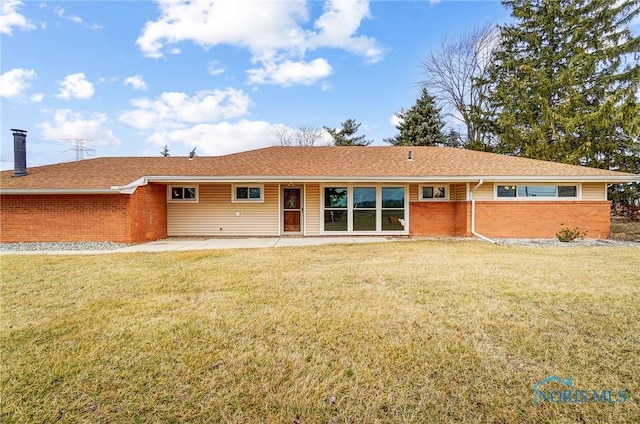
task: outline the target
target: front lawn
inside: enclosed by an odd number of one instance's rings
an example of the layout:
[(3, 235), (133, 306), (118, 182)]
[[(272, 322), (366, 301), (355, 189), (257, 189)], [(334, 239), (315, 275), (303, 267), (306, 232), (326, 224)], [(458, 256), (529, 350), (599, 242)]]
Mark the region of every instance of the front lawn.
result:
[[(1, 423), (64, 422), (146, 422), (403, 423), (446, 422), (484, 423), (549, 422), (635, 422), (640, 415), (640, 249), (615, 247), (537, 248), (496, 246), (474, 241), (405, 241), (379, 244), (147, 254), (76, 256), (1, 256), (0, 355)], [(571, 378), (575, 390), (612, 391), (612, 400), (626, 398), (626, 402), (533, 402), (533, 384), (549, 377)], [(552, 382), (546, 389), (563, 391), (564, 387)]]

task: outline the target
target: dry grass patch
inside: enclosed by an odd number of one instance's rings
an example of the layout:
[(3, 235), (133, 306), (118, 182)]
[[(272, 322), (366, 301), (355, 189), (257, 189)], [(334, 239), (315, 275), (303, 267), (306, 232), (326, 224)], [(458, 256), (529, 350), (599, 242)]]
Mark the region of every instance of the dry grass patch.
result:
[[(634, 422), (640, 413), (640, 250), (632, 248), (533, 248), (496, 246), (475, 242), (410, 241), (385, 244), (150, 254), (78, 256), (2, 256), (2, 309), (0, 314), (2, 422), (271, 422), (287, 423), (508, 422)], [(578, 388), (627, 390), (629, 401), (619, 404), (545, 404), (534, 407), (532, 385), (549, 376), (571, 377)]]
[(621, 218), (613, 218), (611, 224), (611, 239), (625, 241), (633, 241), (640, 242), (640, 221), (631, 221), (627, 219)]

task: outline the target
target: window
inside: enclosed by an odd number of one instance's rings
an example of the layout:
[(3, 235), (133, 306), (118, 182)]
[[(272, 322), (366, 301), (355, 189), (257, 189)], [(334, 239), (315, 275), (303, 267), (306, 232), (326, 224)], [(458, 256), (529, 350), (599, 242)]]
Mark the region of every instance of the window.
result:
[(232, 191), (233, 197), (232, 202), (264, 202), (263, 193), (263, 185), (254, 185), (250, 186), (244, 185), (234, 185)]
[(347, 231), (348, 227), (347, 217), (348, 219), (348, 210), (347, 187), (324, 187), (324, 231)]
[(376, 231), (376, 226), (377, 213), (376, 208), (376, 187), (353, 187), (353, 219), (353, 231)]
[(382, 222), (381, 227), (382, 231), (404, 231), (405, 216), (404, 212), (405, 202), (405, 189), (402, 187), (382, 187)]
[(364, 186), (327, 186), (322, 189), (323, 198), (322, 202), (324, 218), (323, 232), (345, 232), (364, 233), (393, 231), (399, 233), (406, 233), (408, 229), (405, 225), (405, 219), (406, 187)]
[(449, 200), (449, 189), (448, 185), (422, 185), (419, 189), (419, 195), (420, 200), (424, 201), (443, 200)]
[(558, 197), (563, 197), (576, 198), (577, 196), (577, 186), (558, 186)]
[(170, 202), (198, 202), (198, 193), (197, 186), (168, 186), (168, 193), (167, 200)]
[(577, 185), (520, 185), (498, 185), (496, 188), (496, 197), (501, 198), (538, 198), (542, 199), (559, 198), (578, 198), (578, 189)]

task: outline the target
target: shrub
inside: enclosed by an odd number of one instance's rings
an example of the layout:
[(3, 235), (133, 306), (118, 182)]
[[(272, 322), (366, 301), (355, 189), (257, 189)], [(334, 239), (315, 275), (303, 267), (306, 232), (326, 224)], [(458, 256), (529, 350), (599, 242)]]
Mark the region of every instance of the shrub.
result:
[(560, 231), (556, 233), (556, 236), (560, 242), (570, 242), (576, 239), (582, 239), (586, 236), (586, 232), (579, 231), (579, 228), (570, 229), (565, 227), (563, 227)]

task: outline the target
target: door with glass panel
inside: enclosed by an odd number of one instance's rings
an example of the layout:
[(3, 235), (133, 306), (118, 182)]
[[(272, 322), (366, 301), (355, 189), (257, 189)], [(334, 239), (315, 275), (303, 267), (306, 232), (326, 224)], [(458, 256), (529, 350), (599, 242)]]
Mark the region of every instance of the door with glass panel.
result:
[(282, 197), (283, 201), (282, 205), (283, 221), (283, 232), (291, 234), (302, 233), (302, 229), (303, 221), (302, 217), (303, 213), (302, 189), (298, 187), (294, 188), (287, 187), (283, 189)]

